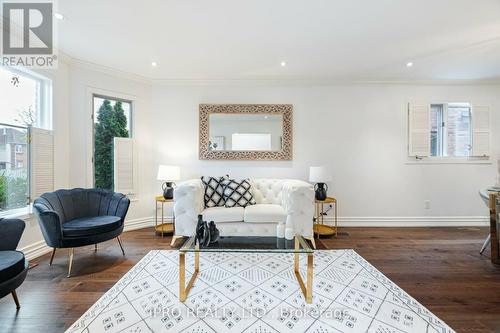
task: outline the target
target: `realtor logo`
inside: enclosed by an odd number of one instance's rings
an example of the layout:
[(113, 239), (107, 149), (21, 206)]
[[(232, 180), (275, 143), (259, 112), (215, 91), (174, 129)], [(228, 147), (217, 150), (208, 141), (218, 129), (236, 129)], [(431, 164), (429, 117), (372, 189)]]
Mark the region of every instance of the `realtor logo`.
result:
[(57, 57), (54, 53), (54, 38), (53, 5), (53, 1), (31, 2), (4, 1), (2, 4), (2, 14), (3, 18), (2, 31), (2, 65), (7, 66), (14, 66), (54, 68)]

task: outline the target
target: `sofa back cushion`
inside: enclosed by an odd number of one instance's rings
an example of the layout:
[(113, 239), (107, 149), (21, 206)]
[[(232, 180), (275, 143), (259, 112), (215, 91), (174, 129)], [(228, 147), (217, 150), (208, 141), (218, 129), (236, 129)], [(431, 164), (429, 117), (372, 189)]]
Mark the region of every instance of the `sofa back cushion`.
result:
[(257, 204), (273, 204), (282, 205), (282, 194), (284, 183), (288, 180), (284, 179), (259, 178), (250, 179), (251, 186), (251, 190), (254, 198)]
[(88, 189), (77, 188), (73, 189), (61, 189), (54, 192), (45, 193), (35, 200), (35, 203), (42, 204), (47, 207), (47, 209), (56, 211), (58, 213), (61, 223), (81, 218), (108, 215), (115, 215), (119, 209), (121, 202), (120, 198), (126, 198), (123, 194), (97, 189)]
[(25, 221), (18, 219), (6, 219), (0, 218), (0, 237), (2, 237), (2, 241), (0, 243), (0, 251), (15, 250), (18, 245), (22, 235), (25, 228)]

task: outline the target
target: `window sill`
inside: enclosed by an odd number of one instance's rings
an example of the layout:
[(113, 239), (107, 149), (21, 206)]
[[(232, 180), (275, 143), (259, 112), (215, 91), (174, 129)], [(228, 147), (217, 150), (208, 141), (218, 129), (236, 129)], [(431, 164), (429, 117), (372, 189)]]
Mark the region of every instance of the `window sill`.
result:
[(426, 157), (421, 159), (417, 159), (409, 157), (405, 164), (408, 165), (423, 165), (446, 164), (460, 164), (485, 165), (489, 165), (493, 164), (493, 163), (490, 157)]
[(0, 212), (0, 218), (12, 218), (25, 219), (29, 219), (33, 215), (32, 213), (31, 206), (27, 206), (27, 207), (9, 210), (7, 211)]

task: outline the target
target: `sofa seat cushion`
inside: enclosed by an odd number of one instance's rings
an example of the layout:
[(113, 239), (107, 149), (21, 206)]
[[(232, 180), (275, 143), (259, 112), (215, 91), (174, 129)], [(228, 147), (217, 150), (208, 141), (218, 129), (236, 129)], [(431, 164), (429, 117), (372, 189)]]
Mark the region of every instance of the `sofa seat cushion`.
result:
[(76, 219), (67, 222), (63, 224), (63, 230), (64, 236), (73, 237), (77, 237), (94, 235), (103, 233), (115, 230), (121, 226), (121, 217), (105, 215), (103, 216), (88, 217)]
[(281, 205), (271, 204), (257, 204), (255, 205), (245, 207), (244, 218), (244, 222), (259, 223), (271, 223), (269, 222), (278, 223), (286, 223), (286, 213), (284, 209)]
[(25, 269), (25, 258), (23, 253), (19, 251), (0, 251), (0, 282), (4, 282), (16, 276), (20, 273)]
[(208, 222), (213, 221), (216, 223), (225, 222), (243, 222), (244, 212), (244, 207), (234, 207), (230, 208), (222, 207), (210, 207), (212, 208), (207, 208), (202, 212), (203, 220)]

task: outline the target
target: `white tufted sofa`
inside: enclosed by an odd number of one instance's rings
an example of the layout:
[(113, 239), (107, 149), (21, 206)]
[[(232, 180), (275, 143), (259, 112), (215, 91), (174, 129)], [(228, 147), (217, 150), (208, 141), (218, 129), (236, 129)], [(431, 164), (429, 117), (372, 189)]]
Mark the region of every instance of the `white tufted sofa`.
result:
[(175, 236), (190, 236), (194, 234), (198, 215), (202, 214), (205, 221), (215, 221), (222, 236), (276, 236), (282, 238), (292, 239), (295, 234), (300, 234), (308, 239), (312, 237), (314, 206), (314, 191), (312, 185), (300, 180), (284, 179), (250, 179), (252, 193), (256, 201), (256, 205), (229, 208), (223, 207), (204, 208), (204, 186), (200, 178), (181, 183), (174, 189)]

